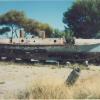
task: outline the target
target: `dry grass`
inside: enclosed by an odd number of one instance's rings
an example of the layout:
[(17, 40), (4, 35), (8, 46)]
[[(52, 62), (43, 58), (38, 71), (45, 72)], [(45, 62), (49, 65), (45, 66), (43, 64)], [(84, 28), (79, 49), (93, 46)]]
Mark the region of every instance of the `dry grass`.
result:
[[(66, 86), (64, 83), (68, 75), (72, 70), (72, 69), (65, 67), (67, 68), (62, 67), (59, 67), (47, 65), (32, 65), (20, 64), (16, 64), (12, 62), (0, 62), (0, 93), (4, 93), (2, 94), (0, 94), (0, 98), (5, 98), (10, 99), (12, 98), (17, 99), (15, 98), (22, 99), (67, 99), (72, 98), (78, 99), (78, 98), (82, 99), (82, 98), (86, 99), (91, 98), (95, 99), (98, 98), (100, 99), (100, 66), (98, 67), (97, 67), (93, 65), (89, 66), (91, 68), (88, 70), (84, 69), (83, 71), (82, 69), (79, 79), (74, 86), (70, 87)], [(80, 66), (78, 65), (76, 64), (72, 66), (75, 67), (73, 66)], [(81, 66), (83, 70), (83, 66)], [(29, 85), (32, 84), (31, 86)], [(20, 93), (18, 92), (21, 91)]]
[(46, 78), (48, 79), (43, 79), (36, 81), (35, 82), (31, 87), (23, 92), (18, 94), (17, 98), (22, 99), (74, 99), (72, 98), (77, 99), (89, 99), (91, 98), (96, 99), (96, 98), (100, 99), (100, 83), (99, 76), (92, 76), (86, 79), (82, 79), (77, 82), (74, 86), (69, 87), (64, 84), (63, 80), (59, 79), (53, 79), (55, 78), (50, 79)]

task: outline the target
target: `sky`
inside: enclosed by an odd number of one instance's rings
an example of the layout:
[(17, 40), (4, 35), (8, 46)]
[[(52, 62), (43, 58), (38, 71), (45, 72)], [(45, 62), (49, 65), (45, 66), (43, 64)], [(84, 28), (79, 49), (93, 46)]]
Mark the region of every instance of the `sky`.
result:
[(56, 28), (60, 30), (64, 30), (64, 26), (65, 26), (63, 22), (62, 23), (63, 17), (63, 13), (68, 10), (68, 7), (69, 9), (75, 0), (0, 0), (0, 14), (6, 13), (6, 12), (11, 10), (24, 11), (26, 15), (30, 18), (34, 19), (43, 23), (48, 23), (51, 27)]

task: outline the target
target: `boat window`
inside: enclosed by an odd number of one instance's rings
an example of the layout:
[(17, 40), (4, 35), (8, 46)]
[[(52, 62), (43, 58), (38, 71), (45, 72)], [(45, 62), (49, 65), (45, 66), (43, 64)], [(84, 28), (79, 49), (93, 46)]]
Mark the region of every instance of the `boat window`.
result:
[(24, 42), (23, 38), (21, 41), (22, 42)]
[(58, 41), (54, 40), (54, 44), (55, 43)]

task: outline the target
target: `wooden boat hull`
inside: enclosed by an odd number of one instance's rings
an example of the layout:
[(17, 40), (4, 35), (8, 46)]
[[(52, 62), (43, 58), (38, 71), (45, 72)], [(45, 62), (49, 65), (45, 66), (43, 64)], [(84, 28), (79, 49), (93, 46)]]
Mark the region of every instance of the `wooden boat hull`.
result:
[(52, 46), (44, 45), (46, 46), (42, 45), (41, 46), (39, 45), (27, 45), (11, 44), (0, 44), (0, 57), (5, 57), (13, 59), (17, 58), (26, 59), (31, 59), (43, 61), (48, 60), (56, 60), (62, 62), (70, 61), (77, 62), (82, 62), (86, 60), (93, 61), (98, 59), (99, 61), (100, 57), (100, 51), (99, 53), (100, 49), (99, 50), (100, 46), (99, 44), (89, 45), (77, 45), (79, 46), (74, 45), (60, 46), (56, 45), (58, 46)]

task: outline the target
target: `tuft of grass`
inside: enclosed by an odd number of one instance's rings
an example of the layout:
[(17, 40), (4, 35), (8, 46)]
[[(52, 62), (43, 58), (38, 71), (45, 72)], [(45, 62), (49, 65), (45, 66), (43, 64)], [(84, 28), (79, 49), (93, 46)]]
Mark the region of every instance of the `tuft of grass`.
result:
[(96, 75), (98, 76), (93, 76), (86, 79), (82, 79), (77, 81), (75, 85), (68, 87), (70, 86), (65, 85), (63, 80), (59, 79), (44, 79), (44, 80), (42, 79), (37, 81), (27, 90), (22, 93), (24, 94), (17, 97), (19, 100), (20, 98), (23, 99), (100, 99), (100, 82), (99, 78), (100, 76)]
[(52, 66), (51, 69), (56, 69), (56, 67), (54, 66)]
[(5, 82), (4, 81), (0, 81), (0, 84), (5, 84)]
[(72, 69), (78, 67), (82, 70), (89, 70), (89, 67), (88, 67), (83, 64), (73, 63), (75, 64), (71, 64), (67, 67)]

